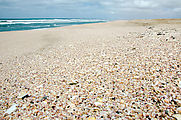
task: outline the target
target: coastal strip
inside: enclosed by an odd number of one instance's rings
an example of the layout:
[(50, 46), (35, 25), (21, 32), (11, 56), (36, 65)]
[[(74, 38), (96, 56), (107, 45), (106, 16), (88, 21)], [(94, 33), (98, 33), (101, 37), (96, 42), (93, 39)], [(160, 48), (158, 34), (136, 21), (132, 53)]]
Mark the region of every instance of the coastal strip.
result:
[(0, 33), (0, 108), (0, 119), (86, 119), (90, 120), (101, 119), (150, 119), (154, 118), (159, 119), (179, 119), (181, 115), (181, 73), (180, 69), (181, 63), (181, 19), (164, 19), (160, 20), (126, 20), (103, 23), (87, 24), (39, 30), (21, 31), (6, 32)]

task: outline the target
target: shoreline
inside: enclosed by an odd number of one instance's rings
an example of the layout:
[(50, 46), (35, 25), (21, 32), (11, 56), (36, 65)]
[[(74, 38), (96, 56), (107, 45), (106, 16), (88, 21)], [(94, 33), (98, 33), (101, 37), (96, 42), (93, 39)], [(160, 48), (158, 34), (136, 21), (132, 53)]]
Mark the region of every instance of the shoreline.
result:
[[(22, 19), (24, 18), (16, 19), (17, 18), (13, 19), (7, 19), (3, 18), (5, 19), (0, 19), (0, 25), (2, 25), (0, 30), (0, 32), (16, 31), (20, 31), (33, 30), (40, 29), (51, 28), (62, 27), (74, 25), (85, 24), (98, 23), (105, 22), (108, 20), (94, 19), (77, 19), (75, 18), (76, 19), (70, 18), (72, 19), (66, 18), (68, 19), (61, 18), (63, 19), (59, 18), (55, 19), (56, 18), (46, 18), (40, 19), (42, 18), (36, 19), (37, 18), (32, 18)], [(37, 22), (34, 24), (32, 24), (32, 22), (34, 23), (33, 19), (34, 20)], [(44, 25), (42, 24), (37, 24), (40, 23), (44, 23)], [(14, 28), (13, 26), (15, 25), (16, 27)], [(17, 24), (20, 26), (16, 26)]]
[(7, 31), (1, 31), (0, 33), (15, 32), (31, 31), (36, 30), (42, 30), (46, 29), (44, 30), (49, 29), (62, 28), (72, 26), (88, 25), (91, 24), (91, 25), (93, 24), (106, 23), (104, 24), (109, 23), (123, 21), (131, 21), (129, 22), (134, 21), (138, 21), (136, 22), (141, 21), (145, 21), (152, 22), (150, 21), (155, 22), (153, 21), (157, 22), (161, 22), (158, 24), (160, 24), (164, 21), (176, 21), (176, 20), (180, 21), (181, 19), (181, 18), (177, 18), (171, 19), (172, 18), (165, 19), (159, 18), (161, 19), (138, 19), (124, 20), (115, 20), (102, 22), (94, 23), (79, 24), (75, 25), (70, 25), (59, 27), (55, 27), (45, 28), (41, 28), (26, 30), (21, 30)]
[(0, 102), (1, 106), (0, 113), (0, 118), (5, 119), (87, 119), (91, 120), (100, 119), (167, 119), (181, 118), (181, 95), (180, 68), (181, 54), (180, 50), (181, 46), (181, 20), (166, 21), (144, 20), (139, 20), (125, 21), (123, 20), (104, 23), (99, 23), (70, 26), (34, 31), (36, 30), (0, 33), (0, 80), (1, 85), (0, 90), (1, 98)]
[[(94, 23), (78, 25), (73, 25), (61, 27), (48, 28), (38, 29), (29, 30), (15, 31), (10, 31), (0, 32), (0, 55), (1, 57), (21, 55), (22, 53), (26, 53), (35, 51), (46, 46), (50, 44), (52, 42), (48, 42), (42, 39), (44, 39), (43, 36), (43, 34), (50, 34), (54, 39), (54, 36), (59, 37), (61, 37), (56, 35), (58, 34), (53, 34), (53, 32), (59, 30), (61, 31), (65, 29), (69, 29), (74, 28), (72, 29), (77, 29), (81, 28), (85, 26), (85, 28), (91, 26), (97, 26), (95, 25), (102, 26), (113, 25), (113, 27), (115, 27), (114, 24), (120, 24), (120, 27), (126, 27), (126, 23), (128, 26), (127, 28), (133, 26), (137, 26), (137, 28), (153, 26), (161, 24), (167, 25), (172, 24), (180, 24), (180, 21), (181, 19), (152, 19), (146, 20), (142, 19), (140, 20), (122, 20), (110, 21), (99, 23)], [(23, 39), (27, 37), (22, 34), (34, 34), (30, 36), (36, 36), (33, 38), (29, 38), (27, 39), (29, 40)], [(19, 41), (14, 40), (14, 36), (16, 40), (17, 38), (18, 40)], [(28, 46), (26, 50), (24, 46)], [(38, 43), (38, 44), (33, 45), (34, 43)], [(9, 40), (7, 42), (6, 38), (7, 39)], [(18, 36), (18, 38), (15, 37)], [(39, 33), (40, 35), (37, 34)], [(16, 46), (15, 44), (16, 41)]]
[[(20, 50), (23, 46), (24, 45), (29, 46), (27, 45), (31, 44), (33, 45), (33, 41), (30, 40), (35, 40), (35, 39), (28, 40), (22, 40), (23, 39), (22, 37), (24, 37), (23, 35), (21, 38), (20, 37), (21, 41), (22, 39), (21, 43), (17, 44), (18, 48), (16, 48), (16, 46), (11, 47), (11, 43), (16, 42), (13, 37), (10, 36), (20, 36), (19, 34), (23, 34), (34, 33), (36, 34), (36, 32), (41, 34), (45, 34), (43, 33), (44, 31), (46, 35), (49, 31), (50, 33), (57, 30), (58, 29), (62, 29), (79, 27), (93, 25), (93, 26), (99, 24), (105, 24), (108, 22), (103, 22), (101, 23), (91, 23), (87, 24), (73, 25), (65, 26), (61, 27), (47, 28), (39, 29), (25, 30), (9, 31), (0, 32), (0, 55), (1, 57), (5, 57), (6, 59), (6, 55), (8, 57), (17, 56), (15, 55), (21, 55), (21, 50), (20, 52), (19, 48)], [(30, 47), (31, 50), (25, 51), (27, 50), (22, 50), (26, 52), (24, 53), (31, 52), (35, 52), (35, 51), (45, 47), (46, 46), (47, 46), (50, 42), (41, 41), (40, 38), (37, 39), (39, 44), (43, 44), (38, 46), (35, 45), (35, 48), (32, 48)], [(6, 35), (7, 34), (8, 36), (7, 35), (8, 40), (9, 38), (11, 39), (10, 43), (9, 40), (8, 43), (4, 45), (3, 44), (3, 40), (4, 39), (6, 39), (6, 37), (4, 38), (2, 38), (2, 35)], [(5, 54), (4, 56), (3, 52), (6, 53), (7, 53), (7, 55)], [(42, 36), (40, 35), (38, 35), (38, 37)], [(30, 43), (25, 43), (25, 42), (29, 42)], [(16, 35), (14, 34), (18, 34), (19, 35)], [(7, 41), (4, 40), (6, 43)], [(20, 53), (20, 54), (18, 54), (19, 51)], [(3, 49), (2, 46), (4, 47)], [(10, 50), (9, 52), (7, 51)], [(35, 41), (34, 42), (36, 43)], [(6, 47), (8, 48), (5, 48)], [(16, 51), (17, 49), (17, 52)]]

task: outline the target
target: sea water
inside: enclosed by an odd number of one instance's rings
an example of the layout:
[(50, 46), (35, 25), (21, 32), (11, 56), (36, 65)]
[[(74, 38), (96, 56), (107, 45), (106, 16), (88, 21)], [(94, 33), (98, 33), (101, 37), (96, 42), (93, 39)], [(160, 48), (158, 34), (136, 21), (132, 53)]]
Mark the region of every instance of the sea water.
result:
[(0, 18), (0, 32), (7, 31), (12, 31), (25, 30), (40, 29), (47, 28), (60, 27), (72, 25), (86, 24), (93, 23), (97, 23), (104, 22), (107, 20), (93, 19), (89, 19), (73, 18), (7, 18)]

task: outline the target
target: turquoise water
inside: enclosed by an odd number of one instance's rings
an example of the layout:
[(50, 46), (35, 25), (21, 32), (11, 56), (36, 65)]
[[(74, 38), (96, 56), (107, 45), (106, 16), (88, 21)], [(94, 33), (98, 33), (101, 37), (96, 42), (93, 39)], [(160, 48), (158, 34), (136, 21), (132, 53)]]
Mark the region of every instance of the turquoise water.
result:
[(60, 27), (72, 25), (86, 24), (91, 23), (96, 23), (105, 22), (105, 20), (93, 19), (88, 19), (72, 18), (22, 18), (24, 19), (17, 18), (13, 19), (15, 18), (8, 19), (4, 18), (0, 18), (0, 32), (7, 31), (12, 31), (25, 30), (40, 29), (47, 28)]

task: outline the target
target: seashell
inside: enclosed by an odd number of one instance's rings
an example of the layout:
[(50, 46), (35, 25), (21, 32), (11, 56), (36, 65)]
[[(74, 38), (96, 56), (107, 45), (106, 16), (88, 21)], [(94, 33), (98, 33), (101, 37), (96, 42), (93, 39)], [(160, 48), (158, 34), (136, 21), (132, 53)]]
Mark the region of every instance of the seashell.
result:
[(181, 107), (180, 107), (178, 108), (177, 109), (178, 113), (181, 114)]
[(10, 114), (15, 111), (16, 111), (18, 104), (14, 104), (4, 113), (6, 114)]
[(180, 108), (181, 106), (181, 100), (176, 100), (176, 101), (179, 106)]
[(43, 97), (42, 97), (41, 101), (43, 101), (47, 99), (48, 97), (49, 96), (45, 96)]
[(135, 79), (139, 79), (141, 77), (137, 76), (134, 76)]
[(73, 83), (69, 83), (69, 85), (77, 85), (79, 83), (77, 82)]
[(89, 117), (88, 120), (96, 120), (96, 118), (94, 117)]
[(124, 104), (126, 102), (124, 100), (120, 100), (120, 104)]
[(169, 103), (169, 100), (165, 99), (164, 101), (165, 103)]
[(27, 91), (22, 91), (18, 94), (20, 95), (16, 98), (22, 99), (21, 98), (23, 99), (30, 96), (28, 95)]
[(38, 88), (42, 88), (43, 86), (43, 84), (42, 84), (38, 86), (36, 87)]
[(23, 120), (32, 120), (29, 118), (23, 118)]
[(25, 109), (28, 105), (27, 104), (23, 104), (22, 109)]
[(100, 106), (104, 103), (98, 102), (93, 103), (97, 106)]
[(181, 114), (174, 114), (173, 117), (177, 119), (177, 120), (181, 120)]
[(103, 98), (98, 98), (98, 102), (102, 102), (101, 103), (103, 102)]

